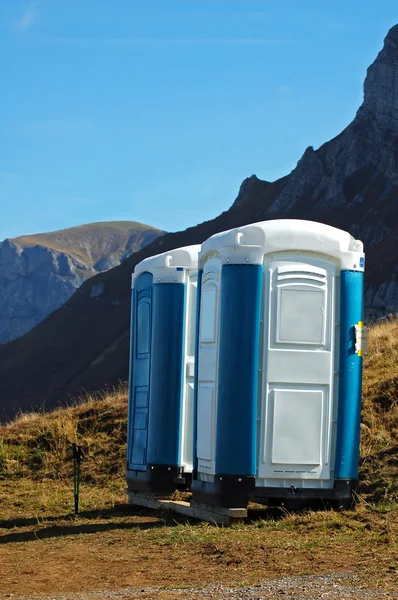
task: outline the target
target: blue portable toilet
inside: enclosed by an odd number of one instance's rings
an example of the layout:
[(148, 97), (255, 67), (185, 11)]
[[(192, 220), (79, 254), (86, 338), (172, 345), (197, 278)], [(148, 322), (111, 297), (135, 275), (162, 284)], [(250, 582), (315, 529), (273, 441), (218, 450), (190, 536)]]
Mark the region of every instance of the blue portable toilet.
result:
[(241, 227), (215, 235), (203, 243), (199, 257), (199, 312), (196, 356), (193, 497), (195, 501), (227, 507), (246, 506), (249, 499), (268, 504), (290, 501), (301, 504), (317, 498), (338, 502), (342, 506), (350, 504), (357, 483), (364, 328), (362, 324), (364, 263), (363, 244), (348, 233), (323, 224), (301, 220), (274, 220)]
[(194, 379), (194, 363), (197, 286), (197, 266), (199, 246), (191, 246), (173, 250), (145, 259), (136, 266), (132, 279), (130, 358), (128, 437), (127, 444), (127, 478), (128, 492), (170, 493), (178, 487), (190, 484), (192, 470)]

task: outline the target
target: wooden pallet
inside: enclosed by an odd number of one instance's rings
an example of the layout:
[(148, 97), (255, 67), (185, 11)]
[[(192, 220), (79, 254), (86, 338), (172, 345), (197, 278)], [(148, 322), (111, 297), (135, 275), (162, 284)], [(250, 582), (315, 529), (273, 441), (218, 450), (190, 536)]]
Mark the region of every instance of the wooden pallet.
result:
[(209, 505), (191, 500), (191, 502), (171, 500), (170, 498), (157, 496), (150, 494), (145, 494), (136, 492), (132, 492), (127, 490), (128, 502), (133, 505), (156, 509), (167, 510), (184, 515), (191, 518), (223, 525), (230, 525), (234, 523), (243, 521), (247, 516), (247, 509), (243, 508), (226, 508)]

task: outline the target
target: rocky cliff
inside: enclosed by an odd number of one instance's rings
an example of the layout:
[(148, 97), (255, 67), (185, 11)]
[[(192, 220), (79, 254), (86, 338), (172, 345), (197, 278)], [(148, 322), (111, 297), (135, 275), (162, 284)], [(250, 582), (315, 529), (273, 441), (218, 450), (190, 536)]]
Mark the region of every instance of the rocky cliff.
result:
[(311, 147), (307, 148), (293, 172), (285, 178), (278, 193), (269, 193), (270, 184), (259, 180), (253, 176), (244, 181), (234, 205), (235, 209), (252, 211), (254, 220), (272, 219), (280, 216), (306, 218), (328, 223), (347, 230), (364, 242), (369, 261), (365, 304), (368, 316), (375, 317), (398, 311), (398, 287), (396, 282), (398, 259), (398, 247), (394, 250), (398, 241), (398, 25), (390, 30), (385, 40), (384, 47), (368, 70), (364, 85), (364, 100), (353, 121), (342, 133), (316, 150)]
[(231, 209), (215, 219), (181, 232), (164, 235), (130, 257), (119, 266), (85, 282), (65, 305), (25, 336), (0, 347), (0, 399), (5, 417), (11, 415), (18, 409), (41, 405), (52, 406), (84, 390), (97, 390), (128, 377), (130, 277), (135, 265), (146, 257), (177, 247), (201, 242), (214, 233), (240, 225), (273, 218), (296, 218), (317, 220), (347, 230), (365, 242), (367, 259), (366, 276), (366, 307), (368, 316), (379, 316), (398, 311), (398, 81), (398, 25), (389, 31), (382, 50), (368, 71), (364, 87), (364, 100), (354, 120), (341, 134), (318, 149), (308, 148), (291, 174), (275, 182), (263, 182), (253, 175), (243, 182), (238, 196)]
[(164, 232), (135, 222), (113, 222), (109, 223), (96, 223), (67, 229), (50, 233), (19, 237), (15, 239), (7, 239), (0, 244), (0, 343), (4, 343), (24, 334), (42, 321), (45, 317), (65, 303), (69, 298), (84, 281), (100, 272), (113, 268), (130, 255), (155, 239)]

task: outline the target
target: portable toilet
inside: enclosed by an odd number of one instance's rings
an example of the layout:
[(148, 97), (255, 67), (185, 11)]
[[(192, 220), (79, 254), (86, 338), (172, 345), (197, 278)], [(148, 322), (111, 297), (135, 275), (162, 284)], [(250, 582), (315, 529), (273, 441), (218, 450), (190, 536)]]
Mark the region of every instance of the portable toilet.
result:
[(199, 246), (194, 245), (173, 250), (145, 259), (136, 266), (132, 280), (129, 398), (129, 406), (127, 452), (127, 492), (170, 493), (178, 487), (190, 484), (192, 471), (194, 382), (194, 363), (197, 286), (197, 267)]
[(342, 507), (350, 503), (357, 482), (362, 374), (362, 331), (364, 256), (362, 242), (356, 240), (348, 233), (323, 224), (301, 220), (275, 220), (244, 226), (212, 236), (202, 245), (199, 260), (198, 298), (200, 299), (196, 357), (193, 500), (227, 507), (246, 506), (249, 499), (268, 504), (293, 500), (298, 504), (317, 498), (338, 502)]

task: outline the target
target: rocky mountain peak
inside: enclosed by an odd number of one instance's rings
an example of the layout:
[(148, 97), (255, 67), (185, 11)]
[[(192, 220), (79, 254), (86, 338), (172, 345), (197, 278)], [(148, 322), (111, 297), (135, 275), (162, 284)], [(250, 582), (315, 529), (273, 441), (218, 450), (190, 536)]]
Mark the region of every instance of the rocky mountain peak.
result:
[(254, 174), (245, 179), (242, 183), (239, 190), (238, 195), (233, 204), (233, 207), (236, 208), (246, 203), (247, 199), (262, 192), (269, 184), (269, 182), (261, 180)]
[(387, 34), (384, 41), (384, 47), (380, 52), (376, 60), (378, 60), (383, 57), (388, 57), (392, 56), (396, 59), (397, 58), (398, 44), (398, 23), (391, 28)]
[(398, 131), (398, 25), (394, 25), (389, 31), (385, 39), (383, 48), (367, 71), (367, 75), (364, 84), (364, 102), (358, 112), (358, 117), (365, 116), (372, 117), (381, 128), (396, 131)]

